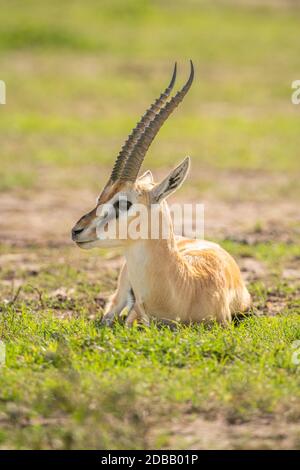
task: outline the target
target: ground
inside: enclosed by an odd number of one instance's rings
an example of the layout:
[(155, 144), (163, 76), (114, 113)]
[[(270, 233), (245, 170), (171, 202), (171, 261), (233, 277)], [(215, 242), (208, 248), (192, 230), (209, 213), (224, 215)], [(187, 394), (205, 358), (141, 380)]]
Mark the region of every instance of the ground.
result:
[[(6, 347), (6, 361), (0, 370), (0, 448), (132, 448), (300, 448), (300, 367), (297, 363), (300, 334), (300, 292), (299, 109), (291, 103), (291, 81), (299, 79), (300, 61), (296, 46), (299, 38), (299, 8), (293, 3), (276, 1), (254, 2), (192, 2), (129, 2), (125, 10), (121, 1), (79, 3), (54, 1), (47, 5), (47, 16), (38, 2), (9, 3), (0, 33), (0, 78), (7, 83), (7, 104), (0, 107), (1, 164), (0, 171), (0, 338)], [(93, 207), (97, 195), (108, 177), (113, 159), (132, 125), (167, 82), (175, 59), (179, 60), (179, 83), (186, 78), (189, 57), (193, 57), (197, 75), (191, 93), (161, 131), (143, 166), (152, 169), (157, 180), (188, 153), (192, 160), (192, 172), (173, 200), (205, 203), (205, 238), (218, 241), (236, 258), (254, 300), (251, 315), (224, 329), (217, 325), (168, 328), (155, 325), (130, 330), (118, 323), (111, 329), (101, 327), (100, 321), (107, 296), (114, 290), (122, 255), (117, 251), (82, 252), (70, 241), (70, 230), (78, 218)]]

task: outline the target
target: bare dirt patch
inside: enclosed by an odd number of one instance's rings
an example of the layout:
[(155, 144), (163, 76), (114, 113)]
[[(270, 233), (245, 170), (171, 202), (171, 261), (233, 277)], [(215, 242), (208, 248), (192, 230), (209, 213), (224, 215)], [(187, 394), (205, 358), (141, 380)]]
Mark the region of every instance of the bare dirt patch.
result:
[[(186, 196), (182, 190), (176, 196), (175, 202), (196, 202), (204, 204), (204, 218), (205, 238), (226, 238), (249, 244), (274, 240), (288, 243), (300, 238), (300, 207), (296, 199), (279, 196), (285, 185), (287, 180), (278, 176), (263, 174), (259, 176), (236, 172), (223, 172), (219, 174), (213, 171), (208, 171), (203, 175), (192, 175), (192, 182), (206, 180), (214, 186), (204, 190), (194, 187), (186, 190)], [(27, 246), (31, 244), (37, 244), (41, 246), (58, 246), (71, 245), (70, 231), (75, 222), (85, 213), (94, 207), (97, 194), (94, 190), (69, 188), (63, 189), (48, 189), (7, 192), (1, 194), (0, 199), (1, 223), (0, 242), (17, 246)], [(244, 193), (247, 186), (247, 195)]]
[(300, 447), (300, 423), (289, 423), (278, 418), (272, 419), (259, 419), (249, 422), (237, 424), (231, 424), (221, 417), (216, 420), (212, 421), (207, 420), (200, 416), (194, 417), (185, 417), (181, 416), (180, 421), (174, 419), (169, 425), (169, 438), (166, 448), (173, 449), (248, 449), (296, 449)]

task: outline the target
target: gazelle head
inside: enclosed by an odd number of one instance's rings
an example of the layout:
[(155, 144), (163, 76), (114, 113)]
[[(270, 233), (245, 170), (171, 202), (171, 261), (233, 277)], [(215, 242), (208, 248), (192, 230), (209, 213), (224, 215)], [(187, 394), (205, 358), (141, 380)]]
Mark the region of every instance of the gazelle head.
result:
[[(187, 93), (193, 81), (194, 75), (193, 64), (190, 60), (191, 69), (189, 78), (185, 85), (167, 102), (175, 82), (177, 69), (175, 65), (171, 81), (169, 85), (146, 112), (131, 133), (122, 148), (116, 160), (110, 177), (99, 197), (96, 206), (93, 210), (81, 217), (72, 230), (72, 238), (79, 247), (87, 249), (97, 247), (119, 246), (129, 243), (133, 240), (128, 231), (124, 234), (124, 223), (127, 228), (136, 216), (135, 208), (143, 206), (146, 210), (145, 215), (147, 217), (151, 208), (154, 204), (163, 213), (167, 211), (165, 199), (181, 185), (185, 178), (189, 168), (189, 156), (163, 180), (155, 185), (151, 172), (148, 171), (138, 178), (139, 171), (147, 151), (159, 130), (172, 112), (179, 104)], [(122, 230), (123, 236), (119, 235)], [(110, 235), (113, 231), (114, 237)]]

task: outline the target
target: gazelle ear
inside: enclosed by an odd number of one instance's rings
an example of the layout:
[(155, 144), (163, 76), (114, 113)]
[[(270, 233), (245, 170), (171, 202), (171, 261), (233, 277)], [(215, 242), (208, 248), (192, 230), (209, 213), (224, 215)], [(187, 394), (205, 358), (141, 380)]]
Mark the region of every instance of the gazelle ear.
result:
[(181, 186), (186, 176), (189, 169), (190, 163), (190, 158), (186, 157), (181, 164), (171, 171), (171, 173), (161, 182), (156, 185), (151, 191), (151, 199), (152, 203), (157, 203), (168, 196)]
[(148, 183), (152, 183), (153, 185), (154, 181), (153, 176), (151, 171), (149, 170), (147, 170), (144, 174), (139, 177), (138, 180), (140, 182)]

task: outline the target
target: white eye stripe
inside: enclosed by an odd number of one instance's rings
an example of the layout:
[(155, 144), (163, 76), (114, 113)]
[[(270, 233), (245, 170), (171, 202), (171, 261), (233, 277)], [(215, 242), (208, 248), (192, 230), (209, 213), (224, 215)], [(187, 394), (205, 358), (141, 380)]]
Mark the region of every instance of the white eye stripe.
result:
[(115, 210), (112, 204), (111, 203), (107, 203), (102, 205), (101, 205), (97, 208), (96, 212), (96, 216), (99, 217), (105, 217), (115, 211)]
[(119, 201), (121, 204), (121, 202), (125, 202), (129, 201), (130, 203), (129, 199), (126, 194), (121, 194), (115, 198), (114, 203), (117, 201)]
[[(124, 213), (129, 211), (134, 204), (128, 196), (128, 193), (124, 192), (121, 192), (116, 194), (108, 201), (104, 204), (99, 205), (96, 210), (96, 216), (104, 220), (107, 217), (112, 218), (115, 216), (118, 218), (120, 212)], [(99, 203), (99, 200), (96, 201)]]

